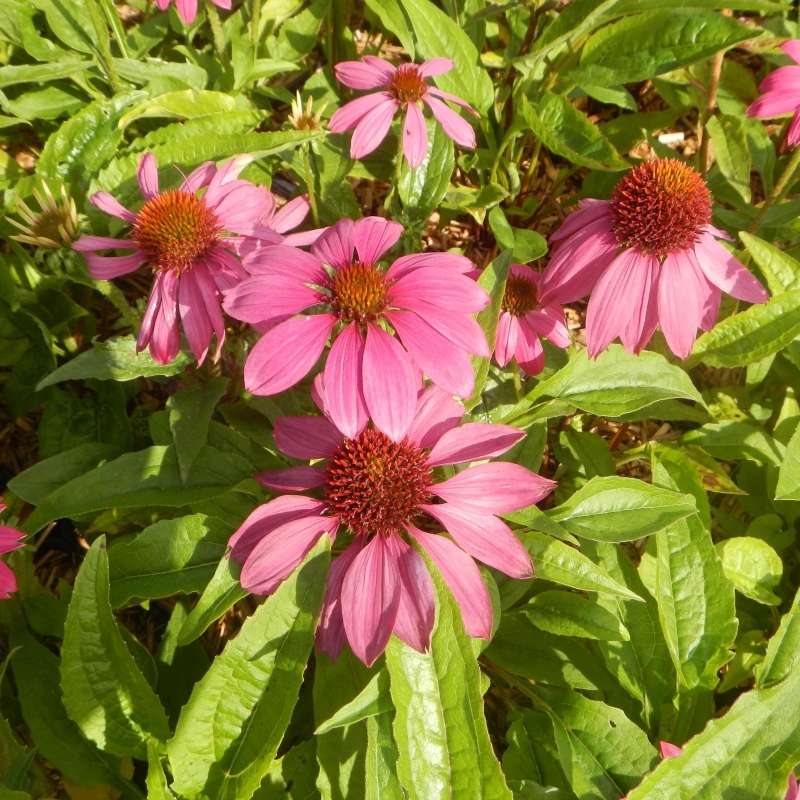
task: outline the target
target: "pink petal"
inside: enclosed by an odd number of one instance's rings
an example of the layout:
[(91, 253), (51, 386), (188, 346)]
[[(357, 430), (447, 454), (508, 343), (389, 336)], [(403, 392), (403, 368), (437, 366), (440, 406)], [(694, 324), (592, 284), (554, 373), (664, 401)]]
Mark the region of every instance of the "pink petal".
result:
[(402, 641), (419, 652), (424, 652), (430, 647), (430, 636), (434, 625), (435, 607), (433, 582), (422, 557), (397, 535), (392, 535), (387, 538), (386, 543), (397, 566), (400, 582), (400, 601), (393, 631)]
[(779, 93), (788, 92), (795, 92), (800, 93), (800, 67), (794, 66), (784, 66), (776, 69), (768, 75), (766, 77), (759, 86), (759, 90), (762, 94), (774, 91)]
[(217, 171), (216, 165), (211, 160), (203, 163), (191, 172), (180, 187), (180, 191), (191, 194), (209, 185)]
[(406, 300), (420, 299), (439, 307), (454, 311), (476, 313), (482, 310), (489, 304), (489, 297), (485, 290), (473, 280), (463, 275), (440, 269), (417, 269), (404, 275), (391, 286), (389, 292), (389, 300), (395, 307), (404, 308)]
[(108, 257), (98, 256), (93, 253), (86, 253), (85, 257), (87, 262), (89, 274), (94, 280), (110, 280), (135, 271), (144, 263), (143, 255), (138, 251), (132, 254), (124, 256), (112, 256)]
[(447, 431), (439, 440), (431, 451), (427, 466), (432, 467), (476, 461), (498, 456), (510, 449), (525, 437), (525, 432), (507, 425), (473, 422)]
[(327, 507), (325, 502), (307, 497), (282, 496), (256, 508), (246, 519), (235, 533), (230, 537), (229, 544), (232, 549), (230, 555), (238, 562), (243, 564), (260, 540), (268, 534), (289, 522), (306, 517), (319, 517)]
[(658, 284), (658, 316), (661, 327), (670, 348), (679, 358), (686, 358), (691, 351), (703, 316), (709, 292), (709, 286), (692, 257), (691, 252), (670, 254), (663, 263)]
[(784, 800), (798, 800), (800, 797), (800, 787), (794, 772), (791, 772), (789, 776), (787, 793)]
[(213, 206), (219, 224), (225, 231), (257, 237), (277, 246), (283, 239), (275, 230), (259, 225), (257, 221), (261, 216), (266, 205), (266, 190), (262, 187), (256, 187), (244, 181), (236, 181), (231, 185), (225, 186), (220, 190), (220, 194), (224, 194)]
[(176, 0), (177, 9), (181, 18), (185, 24), (190, 25), (193, 23), (196, 17), (197, 9), (197, 0)]
[(475, 132), (472, 125), (451, 109), (444, 103), (428, 93), (422, 96), (423, 102), (427, 104), (436, 119), (450, 138), (462, 147), (475, 148), (476, 144)]
[(90, 201), (98, 208), (108, 214), (112, 215), (130, 223), (135, 223), (137, 218), (136, 214), (126, 209), (114, 198), (107, 192), (101, 191), (91, 196)]
[(796, 112), (792, 119), (787, 132), (787, 143), (791, 146), (796, 146), (800, 141), (800, 114)]
[[(496, 462), (473, 466), (440, 483), (432, 485), (429, 490), (460, 510), (476, 514), (502, 514), (517, 511), (539, 502), (552, 492), (557, 484), (533, 473), (521, 465), (504, 462)], [(464, 425), (459, 431), (467, 429), (470, 425)]]
[(325, 484), (325, 472), (321, 469), (309, 466), (297, 466), (281, 470), (261, 473), (254, 476), (258, 482), (275, 492), (301, 492), (317, 488)]
[(158, 197), (159, 191), (159, 182), (155, 156), (149, 152), (141, 156), (137, 170), (137, 179), (141, 193), (146, 201), (150, 201)]
[(544, 369), (544, 352), (536, 330), (530, 323), (527, 316), (518, 318), (518, 329), (515, 356), (522, 370), (528, 375), (537, 375)]
[(608, 231), (611, 226), (611, 219), (609, 209), (610, 203), (607, 201), (592, 199), (581, 200), (578, 209), (569, 215), (556, 232), (550, 235), (549, 239), (551, 243), (557, 243), (573, 235), (588, 225), (602, 219), (606, 220)]
[(180, 350), (180, 338), (176, 315), (174, 310), (170, 321), (165, 313), (164, 293), (162, 289), (161, 302), (155, 315), (149, 342), (149, 348), (152, 358), (158, 363), (164, 365), (171, 363), (176, 357)]
[(440, 99), (448, 101), (457, 105), (462, 108), (475, 117), (480, 117), (480, 114), (467, 103), (456, 96), (431, 86), (427, 90), (427, 94), (432, 95)]
[(708, 286), (709, 292), (704, 307), (703, 316), (700, 322), (700, 328), (704, 331), (710, 331), (716, 324), (719, 314), (719, 310), (721, 303), (721, 291), (715, 286), (709, 283)]
[(652, 256), (644, 258), (639, 268), (631, 274), (632, 279), (627, 288), (629, 296), (633, 302), (633, 306), (627, 322), (621, 333), (621, 341), (629, 352), (638, 355), (653, 335), (658, 322), (657, 309), (657, 294), (658, 280), (661, 268), (656, 258)]
[(396, 73), (396, 69), (394, 65), (384, 59), (374, 56), (368, 55), (362, 57), (362, 62), (377, 72), (381, 73), (386, 83), (390, 83)]
[(495, 346), (495, 357), (500, 367), (504, 367), (511, 359), (514, 355), (519, 331), (519, 327), (518, 318), (505, 311), (501, 311), (498, 323)]
[(274, 435), (275, 443), (281, 451), (289, 457), (301, 460), (315, 460), (329, 457), (342, 445), (342, 435), (330, 421), (324, 417), (306, 416), (284, 416), (274, 421)]
[(392, 96), (386, 92), (379, 93), (363, 96), (349, 102), (337, 110), (330, 119), (328, 127), (332, 133), (341, 133), (355, 128), (365, 117), (369, 113), (378, 107), (386, 105), (390, 100), (393, 110), (396, 106)]
[(330, 569), (322, 611), (316, 634), (317, 647), (320, 652), (327, 653), (334, 662), (338, 657), (346, 641), (346, 635), (343, 621), (341, 596), (344, 579), (349, 568), (356, 557), (363, 549), (365, 542), (363, 537), (357, 537), (333, 562)]
[(319, 303), (322, 297), (320, 292), (309, 287), (296, 278), (280, 275), (260, 275), (243, 281), (226, 295), (223, 306), (226, 312), (235, 319), (252, 324), (261, 323), (277, 324)]
[(408, 440), (424, 449), (434, 447), (443, 435), (457, 426), (466, 412), (465, 408), (460, 404), (449, 394), (433, 384), (420, 393), (413, 423), (408, 433)]
[(493, 515), (480, 515), (467, 512), (447, 504), (424, 505), (422, 508), (441, 523), (459, 546), (476, 559), (514, 578), (525, 579), (533, 577), (533, 569), (529, 554), (506, 524)]
[(293, 247), (301, 247), (313, 245), (317, 240), (328, 228), (319, 228), (300, 232), (288, 234), (284, 236), (284, 243)]
[(157, 7), (162, 11), (166, 10), (169, 6), (171, 0), (156, 0)]
[(225, 340), (225, 325), (222, 315), (218, 291), (207, 264), (198, 264), (192, 271), (199, 290), (200, 296), (205, 306), (206, 313), (217, 336), (217, 349), (216, 360), (219, 359)]
[(301, 195), (286, 203), (275, 215), (271, 222), (270, 226), (276, 231), (280, 233), (284, 233), (300, 225), (305, 219), (310, 209), (310, 204), (307, 195)]
[(387, 77), (385, 71), (374, 67), (369, 64), (358, 61), (347, 61), (338, 63), (334, 67), (334, 72), (338, 81), (350, 88), (362, 91), (377, 89), (387, 85)]
[(316, 362), (323, 350), (337, 318), (330, 313), (308, 316), (298, 316), (280, 324), (264, 335), (251, 351), (245, 364), (244, 377), (247, 390), (256, 395), (272, 395), (288, 389), (302, 379)]
[(391, 322), (411, 356), (431, 381), (452, 394), (465, 398), (470, 397), (474, 391), (475, 379), (472, 363), (466, 351), (454, 344), (443, 336), (414, 312), (404, 311), (400, 312), (386, 312), (385, 317)]
[(682, 749), (665, 741), (659, 741), (659, 747), (662, 758), (676, 757), (682, 755)]
[(286, 523), (262, 539), (255, 547), (243, 566), (240, 579), (242, 587), (255, 594), (264, 595), (271, 594), (291, 573), (301, 562), (324, 533), (328, 533), (333, 538), (338, 522), (335, 518), (319, 517), (307, 517)]
[(418, 74), (424, 78), (428, 78), (441, 75), (451, 71), (454, 66), (454, 62), (450, 59), (442, 57), (437, 57), (423, 62), (418, 68)]
[(751, 118), (772, 118), (795, 112), (800, 108), (800, 91), (795, 90), (785, 91), (772, 91), (760, 97), (751, 104), (747, 110), (747, 116)]
[(231, 0), (211, 0), (215, 5), (226, 10), (231, 10), (232, 6)]
[(711, 234), (701, 234), (699, 241), (695, 245), (694, 252), (698, 263), (706, 278), (714, 285), (737, 299), (753, 303), (765, 303), (770, 298), (765, 289), (758, 281), (738, 260), (713, 238)]
[(397, 566), (383, 535), (377, 534), (355, 558), (344, 579), (341, 598), (344, 627), (352, 650), (360, 660), (370, 667), (383, 652), (392, 634), (400, 602), (400, 579)]
[(289, 278), (293, 278), (300, 282), (321, 285), (327, 285), (329, 278), (320, 261), (319, 257), (285, 245), (262, 247), (244, 259), (243, 266), (251, 275), (281, 275)]
[(362, 386), (362, 364), (364, 353), (364, 344), (358, 323), (349, 323), (335, 340), (329, 353), (324, 373), (325, 377), (327, 410), (333, 423), (346, 438), (352, 439), (364, 430), (369, 420), (369, 416)]
[(178, 295), (178, 307), (183, 329), (192, 352), (199, 365), (204, 361), (210, 344), (213, 333), (211, 322), (206, 311), (204, 301), (193, 270), (188, 270), (180, 276)]
[(428, 138), (426, 122), (422, 111), (416, 103), (409, 103), (403, 125), (403, 152), (410, 168), (415, 169), (422, 165), (427, 154), (428, 146)]
[(150, 342), (155, 324), (156, 317), (160, 310), (161, 300), (160, 284), (163, 272), (156, 275), (137, 339), (137, 346), (136, 350), (137, 354), (146, 348)]
[(9, 553), (23, 546), (26, 534), (14, 528), (0, 524), (0, 554)]
[(354, 229), (355, 223), (349, 219), (342, 219), (326, 230), (317, 240), (312, 247), (312, 255), (324, 264), (336, 269), (340, 269), (352, 263), (355, 248), (354, 239)]
[(564, 313), (560, 306), (547, 306), (535, 311), (529, 312), (526, 316), (528, 324), (540, 335), (544, 336), (557, 346), (563, 348), (568, 348), (572, 345)]
[(459, 605), (467, 634), (473, 638), (490, 639), (493, 620), (491, 602), (487, 588), (475, 563), (465, 552), (445, 537), (421, 531), (413, 526), (407, 524), (406, 529), (423, 547), (437, 567)]
[[(416, 409), (418, 381), (407, 354), (393, 337), (373, 323), (369, 322), (362, 364), (362, 380), (364, 399), (375, 426), (393, 441), (400, 442), (411, 428)], [(327, 393), (332, 391), (325, 381)]]
[(72, 245), (72, 249), (79, 252), (89, 252), (110, 249), (136, 249), (136, 244), (130, 240), (88, 235), (84, 235)]
[(406, 297), (404, 301), (404, 307), (414, 312), (444, 336), (459, 347), (469, 353), (486, 358), (491, 357), (491, 352), (482, 329), (475, 319), (466, 313), (447, 310), (434, 305), (424, 300)]
[(475, 264), (467, 257), (451, 253), (441, 253), (429, 252), (403, 256), (395, 260), (385, 275), (387, 282), (393, 282), (412, 271), (417, 269), (430, 267), (446, 269), (450, 269), (463, 274), (467, 273), (475, 269)]
[(10, 594), (17, 591), (17, 582), (14, 573), (8, 565), (1, 561), (0, 562), (0, 600), (9, 600)]
[[(389, 94), (385, 100), (363, 116), (356, 126), (351, 141), (350, 154), (353, 159), (360, 159), (372, 152), (379, 146), (389, 131), (395, 113), (397, 109), (397, 103)], [(379, 93), (383, 95), (387, 93)]]
[(789, 57), (797, 63), (800, 63), (800, 40), (796, 39), (792, 39), (784, 42), (780, 45), (780, 49), (784, 51)]
[(389, 221), (381, 217), (371, 216), (359, 219), (354, 223), (353, 232), (353, 238), (359, 261), (364, 264), (374, 265), (380, 261), (383, 254), (396, 244), (403, 232), (403, 226), (398, 223)]

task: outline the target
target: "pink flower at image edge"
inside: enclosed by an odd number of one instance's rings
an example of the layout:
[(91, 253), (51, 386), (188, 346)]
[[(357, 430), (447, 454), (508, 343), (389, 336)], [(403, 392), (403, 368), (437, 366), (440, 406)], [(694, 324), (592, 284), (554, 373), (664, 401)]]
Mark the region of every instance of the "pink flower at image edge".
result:
[[(190, 25), (195, 21), (198, 8), (198, 0), (175, 0), (176, 5), (179, 15), (185, 24)], [(226, 10), (232, 10), (231, 0), (211, 0), (215, 5)], [(173, 0), (156, 0), (156, 4), (161, 11), (165, 11)]]
[[(25, 538), (25, 534), (18, 530), (11, 527), (0, 524), (0, 554), (6, 554), (25, 546), (21, 540)], [(0, 600), (9, 599), (10, 593), (17, 592), (17, 584), (15, 574), (5, 562), (0, 561)], [(0, 497), (0, 514), (8, 507), (2, 501), (2, 497)]]
[[(777, 68), (768, 75), (759, 86), (759, 91), (764, 94), (754, 101), (747, 110), (747, 117), (769, 119), (793, 113), (794, 115), (787, 133), (787, 141), (790, 146), (797, 146), (800, 142), (800, 91), (800, 66), (788, 65)], [(796, 64), (800, 65), (800, 39), (785, 41), (780, 47)]]

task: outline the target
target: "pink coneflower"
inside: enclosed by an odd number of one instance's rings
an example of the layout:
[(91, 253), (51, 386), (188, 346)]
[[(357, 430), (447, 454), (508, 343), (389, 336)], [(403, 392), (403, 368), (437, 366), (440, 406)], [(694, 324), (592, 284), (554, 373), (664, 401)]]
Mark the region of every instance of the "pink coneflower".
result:
[[(156, 275), (137, 343), (137, 352), (150, 345), (150, 353), (156, 362), (166, 364), (174, 360), (180, 350), (179, 315), (191, 350), (200, 363), (204, 360), (215, 332), (220, 349), (224, 341), (225, 329), (219, 297), (248, 276), (231, 250), (231, 234), (242, 234), (274, 245), (284, 240), (280, 234), (258, 222), (270, 209), (270, 197), (265, 189), (236, 178), (251, 159), (247, 156), (237, 157), (218, 169), (212, 162), (204, 163), (189, 175), (178, 190), (160, 192), (154, 155), (147, 153), (139, 160), (138, 181), (145, 203), (138, 214), (126, 209), (105, 191), (93, 195), (90, 200), (100, 209), (133, 225), (129, 240), (85, 235), (72, 246), (75, 250), (86, 253), (90, 276), (108, 281), (147, 265)], [(96, 252), (109, 249), (134, 249), (134, 253), (124, 256), (100, 257)], [(197, 195), (203, 187), (206, 193)]]
[[(21, 540), (25, 538), (25, 534), (9, 526), (0, 525), (0, 554), (6, 554), (25, 546)], [(0, 560), (0, 600), (9, 599), (10, 593), (17, 591), (17, 583), (14, 573), (9, 566)], [(2, 501), (2, 497), (0, 497), (0, 514), (8, 507)]]
[[(794, 146), (800, 144), (800, 107), (800, 66), (782, 66), (769, 74), (759, 86), (759, 91), (765, 93), (752, 103), (747, 110), (747, 116), (753, 118), (772, 118), (792, 113), (794, 116), (788, 130), (787, 141), (789, 145)], [(800, 64), (800, 40), (794, 39), (785, 42), (779, 46), (796, 64)]]
[(548, 305), (575, 301), (591, 291), (586, 318), (586, 336), (589, 355), (596, 358), (618, 335), (628, 351), (637, 355), (647, 345), (659, 322), (669, 346), (676, 355), (684, 359), (691, 351), (699, 328), (708, 332), (716, 322), (722, 291), (750, 303), (765, 303), (769, 297), (759, 281), (715, 239), (731, 237), (711, 226), (711, 197), (704, 180), (694, 169), (673, 158), (649, 161), (632, 169), (615, 187), (611, 201), (587, 200), (550, 239), (556, 246), (541, 281), (541, 303)]
[[(196, 17), (198, 6), (198, 0), (175, 0), (179, 15), (185, 24), (190, 25), (193, 23)], [(227, 10), (231, 10), (231, 0), (212, 0), (213, 3), (220, 8)], [(172, 0), (156, 0), (156, 4), (161, 11), (165, 11), (169, 6)]]
[[(302, 460), (326, 460), (314, 466), (301, 466), (255, 476), (262, 484), (277, 492), (313, 491), (314, 496), (281, 496), (255, 510), (230, 540), (233, 558), (242, 564), (241, 585), (255, 594), (270, 594), (295, 568), (325, 532), (333, 539), (341, 527), (353, 534), (353, 541), (332, 564), (317, 640), (319, 649), (336, 659), (347, 639), (356, 655), (369, 666), (383, 651), (392, 633), (420, 652), (428, 646), (434, 618), (434, 591), (423, 560), (407, 543), (412, 538), (427, 552), (447, 582), (461, 608), (466, 630), (473, 638), (490, 638), (493, 617), (488, 593), (472, 557), (515, 578), (531, 578), (532, 566), (528, 553), (507, 525), (495, 516), (527, 507), (548, 495), (555, 484), (513, 463), (486, 463), (470, 467), (443, 481), (434, 471), (439, 467), (488, 459), (505, 452), (524, 437), (523, 431), (500, 424), (468, 423), (458, 427), (465, 409), (444, 391), (433, 385), (420, 393), (414, 415), (396, 442), (375, 426), (365, 427), (356, 437), (347, 437), (330, 418), (326, 383), (317, 376), (314, 397), (326, 417), (282, 417), (275, 422), (275, 442), (285, 455)], [(452, 539), (429, 531), (444, 528)]]
[(358, 159), (375, 150), (385, 137), (398, 110), (406, 109), (403, 125), (403, 152), (410, 167), (415, 168), (421, 165), (427, 153), (428, 139), (426, 123), (419, 101), (427, 105), (447, 135), (462, 147), (474, 148), (476, 143), (474, 130), (470, 124), (441, 100), (452, 102), (475, 116), (480, 115), (460, 98), (431, 86), (427, 79), (449, 72), (455, 66), (449, 58), (434, 58), (421, 64), (405, 63), (397, 67), (382, 59), (372, 56), (364, 56), (361, 61), (342, 62), (334, 66), (336, 77), (343, 84), (355, 90), (383, 89), (383, 91), (357, 98), (335, 112), (329, 123), (329, 131), (337, 133), (355, 129), (351, 142), (351, 157)]
[(540, 275), (531, 268), (518, 264), (511, 264), (498, 324), (495, 351), (495, 358), (502, 368), (514, 357), (527, 375), (538, 375), (544, 367), (544, 352), (539, 337), (544, 336), (558, 347), (567, 348), (571, 343), (563, 311), (559, 305), (541, 306), (539, 299), (539, 289)]
[[(289, 388), (305, 376), (319, 358), (332, 332), (336, 335), (324, 370), (331, 416), (341, 431), (351, 439), (363, 430), (369, 418), (394, 441), (400, 440), (414, 413), (420, 370), (449, 393), (468, 398), (474, 390), (474, 371), (468, 353), (489, 357), (489, 348), (481, 328), (469, 314), (482, 310), (489, 302), (488, 294), (465, 273), (475, 269), (469, 258), (446, 253), (427, 253), (400, 257), (385, 271), (378, 265), (384, 253), (398, 241), (403, 226), (376, 216), (356, 220), (342, 219), (322, 234), (312, 247), (311, 254), (285, 246), (267, 247), (244, 259), (245, 267), (256, 276), (243, 282), (227, 295), (224, 306), (229, 315), (267, 331), (248, 356), (244, 371), (245, 387), (255, 395), (272, 395)], [(389, 323), (403, 344), (384, 329)]]

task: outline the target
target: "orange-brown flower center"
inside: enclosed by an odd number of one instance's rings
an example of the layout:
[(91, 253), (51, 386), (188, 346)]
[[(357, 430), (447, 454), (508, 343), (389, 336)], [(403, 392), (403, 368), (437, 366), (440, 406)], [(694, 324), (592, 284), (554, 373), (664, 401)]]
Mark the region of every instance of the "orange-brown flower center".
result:
[(634, 168), (620, 180), (613, 192), (610, 207), (615, 233), (620, 244), (628, 246), (639, 246), (642, 251), (662, 259), (671, 253), (687, 250), (696, 242), (701, 229), (710, 223), (712, 215), (712, 203), (710, 193), (703, 178), (691, 167), (675, 159), (661, 159), (644, 163)]
[(390, 84), (387, 89), (400, 104), (417, 103), (426, 92), (428, 87), (426, 79), (420, 74), (418, 64), (406, 63), (398, 67)]
[(132, 236), (142, 250), (148, 264), (155, 270), (188, 270), (215, 245), (222, 229), (214, 212), (206, 206), (204, 200), (191, 193), (170, 190), (147, 202), (138, 215)]
[(522, 316), (535, 309), (538, 303), (538, 291), (535, 281), (527, 277), (519, 275), (510, 275), (507, 281), (501, 308), (513, 316)]
[(430, 501), (431, 496), (427, 489), (431, 481), (431, 470), (426, 466), (427, 456), (421, 448), (404, 440), (400, 443), (393, 442), (380, 431), (371, 428), (365, 430), (352, 440), (346, 439), (329, 461), (325, 471), (326, 481), (324, 492), (331, 512), (340, 516), (342, 522), (357, 535), (369, 535), (394, 531), (420, 514), (420, 505)]
[(386, 283), (382, 272), (378, 267), (370, 264), (363, 264), (356, 261), (336, 271), (332, 279), (332, 305), (342, 319), (364, 322), (376, 319), (386, 306)]

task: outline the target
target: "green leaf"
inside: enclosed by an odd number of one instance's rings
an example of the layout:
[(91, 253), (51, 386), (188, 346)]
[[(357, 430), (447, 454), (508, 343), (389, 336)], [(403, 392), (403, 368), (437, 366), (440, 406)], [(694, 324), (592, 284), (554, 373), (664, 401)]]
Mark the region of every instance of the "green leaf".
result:
[(398, 751), (392, 732), (394, 713), (386, 712), (367, 718), (367, 735), (368, 739), (366, 763), (366, 789), (365, 800), (405, 800), (406, 794), (401, 786), (397, 773)]
[(319, 800), (320, 796), (315, 785), (317, 772), (316, 757), (316, 739), (312, 738), (292, 748), (281, 758), (275, 761), (265, 777), (260, 787), (253, 796), (253, 800)]
[(58, 64), (16, 65), (0, 67), (0, 88), (4, 88), (21, 83), (35, 83), (40, 84), (44, 82), (70, 77), (87, 70), (93, 66), (91, 61), (68, 61)]
[(426, 60), (445, 55), (453, 60), (454, 66), (452, 71), (434, 78), (438, 87), (468, 102), (481, 112), (486, 113), (495, 98), (491, 79), (482, 65), (478, 51), (466, 32), (447, 14), (427, 0), (403, 0), (402, 6), (415, 36), (417, 54)]
[(758, 362), (782, 349), (800, 333), (800, 289), (773, 297), (767, 304), (755, 304), (741, 313), (728, 317), (720, 322), (710, 331), (699, 337), (686, 364), (691, 367), (701, 361), (714, 367), (736, 367)]
[(415, 61), (415, 48), (414, 39), (407, 20), (401, 6), (397, 0), (365, 0), (365, 4), (372, 12), (378, 16), (384, 29), (394, 34), (408, 53), (411, 60)]
[[(798, 428), (792, 436), (786, 448), (785, 458), (781, 464), (775, 494), (777, 500), (800, 500), (800, 428)], [(9, 484), (10, 488), (14, 488)]]
[(100, 380), (126, 381), (134, 378), (158, 375), (170, 376), (181, 372), (192, 360), (191, 354), (180, 353), (172, 363), (167, 365), (158, 365), (146, 351), (136, 355), (136, 339), (132, 336), (112, 338), (104, 342), (93, 341), (93, 350), (86, 351), (49, 374), (36, 388), (39, 390), (63, 381), (96, 378)]
[(739, 236), (766, 280), (768, 288), (772, 295), (778, 295), (800, 289), (800, 263), (796, 260), (773, 245), (768, 243), (749, 233), (741, 231)]
[(598, 541), (617, 542), (631, 541), (654, 533), (697, 512), (695, 500), (691, 496), (659, 488), (635, 479), (615, 477), (595, 477), (562, 504), (546, 513), (569, 531), (577, 536)]
[(765, 542), (759, 539), (748, 537), (738, 537), (725, 540), (715, 546), (720, 557), (725, 574), (733, 583), (736, 589), (746, 596), (761, 603), (777, 606), (783, 601), (771, 591), (779, 583), (783, 572), (783, 563), (777, 553)]
[[(685, 687), (703, 686), (711, 690), (718, 682), (717, 672), (732, 656), (729, 650), (736, 636), (737, 628), (734, 587), (726, 575), (715, 551), (710, 532), (699, 514), (669, 526), (656, 535), (657, 551), (656, 594), (662, 628), (678, 675)], [(673, 490), (705, 495), (700, 478), (688, 459), (679, 451), (657, 449), (652, 452), (653, 484)]]
[(215, 407), (227, 390), (229, 379), (225, 377), (211, 379), (207, 384), (192, 384), (180, 390), (168, 399), (167, 407), (170, 411), (169, 420), (179, 464), (181, 480), (186, 483), (192, 464), (207, 441), (209, 423)]
[(244, 624), (236, 638), (232, 639), (194, 690), (179, 719), (174, 738), (169, 741), (167, 749), (174, 778), (173, 789), (178, 794), (192, 796), (201, 793), (208, 797), (250, 798), (269, 769), (291, 717), (311, 649), (323, 597), (330, 558), (330, 539), (324, 535), (300, 565)]
[(146, 783), (148, 800), (171, 800), (175, 797), (170, 790), (164, 772), (156, 743), (151, 738), (147, 743), (147, 751), (148, 769)]
[(731, 461), (747, 458), (762, 464), (773, 464), (779, 467), (786, 456), (786, 447), (759, 428), (744, 422), (726, 420), (721, 422), (708, 424), (698, 429), (685, 433), (680, 440), (681, 444), (690, 444), (700, 447), (713, 457), (722, 460)]
[(469, 638), (464, 631), (460, 609), (438, 571), (426, 558), (433, 579), (437, 600), (437, 615), (429, 652), (419, 653), (393, 636), (386, 650), (386, 662), (391, 678), (391, 694), (396, 710), (394, 729), (399, 751), (398, 774), (411, 800), (418, 798), (443, 798), (472, 800), (476, 797), (511, 799), (489, 738), (484, 717), (479, 671)]
[(155, 117), (162, 117), (182, 119), (190, 119), (220, 113), (237, 111), (237, 104), (235, 99), (226, 93), (206, 90), (187, 89), (182, 91), (171, 92), (155, 96), (142, 103), (120, 118), (119, 125), (121, 129), (137, 119)]
[(640, 787), (629, 794), (629, 800), (716, 800), (726, 797), (756, 800), (760, 798), (783, 798), (786, 792), (788, 775), (800, 758), (800, 670), (794, 670), (789, 678), (774, 688), (753, 690), (741, 695), (725, 715), (708, 723), (704, 731), (686, 744), (683, 755), (663, 760), (652, 774), (645, 778)]
[(181, 481), (174, 447), (155, 446), (142, 451), (127, 454), (67, 483), (48, 496), (35, 510), (25, 522), (26, 531), (34, 532), (53, 520), (113, 508), (128, 508), (151, 505), (174, 506), (178, 507), (212, 498), (223, 494), (250, 475), (247, 463), (207, 446), (202, 449), (193, 466), (186, 484)]
[(714, 12), (673, 8), (651, 11), (626, 18), (607, 26), (591, 36), (583, 48), (579, 71), (570, 77), (577, 80), (588, 80), (601, 85), (638, 82), (702, 60), (752, 37), (753, 33), (733, 19)]
[(169, 520), (163, 520), (149, 527), (132, 540), (111, 547), (108, 555), (111, 586), (110, 599), (113, 609), (138, 604), (144, 600), (161, 598), (180, 593), (201, 592), (213, 576), (219, 562), (226, 553), (228, 540), (232, 532), (230, 527), (221, 520), (200, 514)]
[(800, 655), (800, 591), (798, 591), (788, 612), (782, 616), (778, 630), (769, 640), (764, 661), (755, 669), (756, 684), (758, 688), (769, 688), (786, 679), (793, 670)]
[(118, 756), (133, 756), (146, 760), (146, 740), (151, 736), (165, 742), (170, 733), (166, 715), (158, 699), (139, 670), (124, 641), (112, 613), (109, 601), (108, 560), (104, 536), (100, 536), (92, 545), (78, 573), (67, 617), (62, 654), (61, 674), (65, 708), (70, 717), (78, 724), (85, 736), (104, 750)]
[(751, 202), (750, 176), (751, 160), (744, 121), (737, 115), (723, 114), (718, 117), (713, 116), (708, 120), (707, 125), (713, 147), (714, 157), (721, 173), (746, 204)]
[(338, 710), (334, 715), (317, 727), (315, 734), (320, 735), (337, 728), (357, 722), (361, 720), (393, 710), (391, 698), (389, 691), (389, 673), (383, 668), (374, 676), (363, 690), (351, 701)]
[(554, 590), (548, 590), (535, 595), (528, 603), (519, 609), (538, 629), (562, 636), (571, 636), (608, 641), (628, 641), (630, 637), (627, 631), (616, 616), (594, 602), (574, 593)]
[[(26, 748), (20, 743), (4, 715), (0, 713), (0, 781), (4, 782), (11, 765), (25, 756)], [(16, 649), (7, 654), (0, 665), (0, 686), (3, 681), (7, 667)]]
[[(497, 328), (509, 270), (512, 258), (512, 251), (507, 250), (495, 258), (482, 272), (477, 282), (490, 296), (490, 304), (480, 312), (476, 318), (487, 339), (490, 351), (494, 350)], [(470, 399), (465, 402), (465, 406), (468, 412), (480, 403), (483, 390), (488, 376), (491, 359), (471, 356), (476, 376), (474, 393)]]
[(523, 94), (520, 98), (520, 111), (526, 124), (549, 150), (569, 160), (574, 164), (604, 171), (615, 171), (625, 169), (629, 166), (596, 125), (592, 123), (563, 96), (546, 92), (534, 108)]

